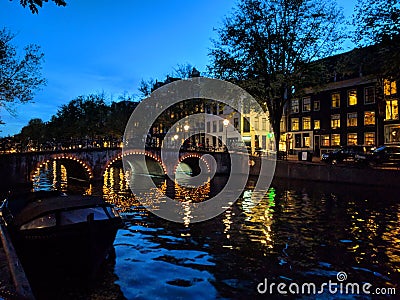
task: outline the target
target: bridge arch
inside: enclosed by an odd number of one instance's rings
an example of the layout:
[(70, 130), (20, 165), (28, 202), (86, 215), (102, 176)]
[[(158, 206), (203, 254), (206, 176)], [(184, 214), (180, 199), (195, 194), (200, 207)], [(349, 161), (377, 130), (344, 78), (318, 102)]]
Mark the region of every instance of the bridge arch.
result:
[(152, 159), (159, 164), (164, 174), (167, 174), (167, 170), (165, 165), (162, 161), (160, 157), (156, 155), (151, 152), (145, 151), (127, 151), (129, 152), (124, 152), (117, 155), (109, 161), (107, 163), (104, 167), (102, 171), (102, 178), (106, 172), (112, 165), (118, 161), (122, 161), (123, 158), (128, 156), (135, 155), (144, 155), (147, 157)]
[(33, 182), (35, 177), (39, 175), (41, 168), (43, 168), (46, 164), (52, 162), (50, 161), (54, 161), (69, 160), (77, 163), (80, 164), (85, 171), (88, 176), (89, 180), (93, 179), (94, 175), (93, 176), (93, 171), (89, 164), (80, 159), (75, 156), (70, 154), (71, 155), (60, 154), (62, 155), (57, 155), (51, 156), (45, 159), (38, 162), (35, 167), (32, 171), (30, 175), (30, 179), (32, 183)]
[(209, 163), (203, 156), (203, 155), (195, 153), (186, 153), (180, 157), (178, 163), (175, 165), (174, 170), (175, 175), (180, 164), (184, 162), (185, 160), (188, 161), (189, 159), (189, 163), (188, 165), (192, 170), (194, 174), (192, 175), (198, 175), (200, 172), (200, 168), (197, 164), (196, 167), (193, 163), (193, 160), (200, 160), (204, 163), (206, 167), (208, 172), (211, 172), (211, 167)]

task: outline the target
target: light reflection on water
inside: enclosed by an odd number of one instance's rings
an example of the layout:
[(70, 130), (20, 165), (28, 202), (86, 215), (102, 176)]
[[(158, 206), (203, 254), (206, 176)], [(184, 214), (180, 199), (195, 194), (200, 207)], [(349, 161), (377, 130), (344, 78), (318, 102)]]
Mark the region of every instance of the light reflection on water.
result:
[[(105, 175), (104, 185), (91, 187), (80, 183), (60, 183), (68, 177), (59, 176), (56, 180), (44, 172), (37, 181), (45, 189), (58, 187), (74, 191), (81, 190), (95, 194), (103, 194), (106, 199), (119, 207), (127, 226), (119, 231), (115, 241), (116, 263), (114, 271), (118, 278), (117, 283), (127, 299), (175, 299), (179, 298), (202, 299), (225, 298), (238, 299), (257, 297), (257, 285), (267, 277), (269, 282), (300, 283), (312, 282), (321, 284), (330, 280), (335, 281), (338, 271), (347, 272), (349, 282), (369, 282), (375, 287), (396, 287), (399, 293), (400, 271), (400, 205), (395, 190), (376, 188), (276, 180), (263, 196), (263, 200), (257, 206), (252, 200), (254, 184), (251, 180), (241, 198), (218, 217), (201, 223), (190, 224), (190, 211), (187, 209), (183, 225), (163, 220), (149, 212), (133, 197), (121, 168), (113, 167)], [(158, 189), (149, 192), (148, 197), (156, 197), (158, 193), (168, 193), (172, 191), (180, 200), (202, 201), (219, 190), (227, 178), (216, 177), (201, 190), (192, 190), (169, 184), (162, 178), (155, 178)]]

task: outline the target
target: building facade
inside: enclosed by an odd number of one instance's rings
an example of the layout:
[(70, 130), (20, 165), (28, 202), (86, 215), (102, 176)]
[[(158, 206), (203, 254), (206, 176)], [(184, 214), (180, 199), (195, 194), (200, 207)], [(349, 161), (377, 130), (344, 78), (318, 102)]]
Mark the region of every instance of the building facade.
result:
[(220, 150), (226, 145), (232, 149), (238, 148), (242, 142), (249, 152), (253, 154), (260, 153), (272, 153), (275, 147), (272, 129), (267, 114), (254, 112), (250, 109), (244, 109), (239, 113), (229, 106), (222, 103), (212, 102), (208, 102), (206, 105), (205, 130), (206, 128), (205, 143), (207, 148)]
[(287, 131), (285, 137), (289, 150), (294, 153), (301, 151), (311, 151), (317, 156), (340, 146), (351, 145), (363, 145), (375, 147), (385, 144), (400, 143), (400, 126), (398, 110), (398, 103), (397, 82), (382, 78), (376, 74), (363, 75), (361, 71), (350, 77), (332, 81), (322, 86), (305, 90), (303, 97), (291, 99), (287, 108)]

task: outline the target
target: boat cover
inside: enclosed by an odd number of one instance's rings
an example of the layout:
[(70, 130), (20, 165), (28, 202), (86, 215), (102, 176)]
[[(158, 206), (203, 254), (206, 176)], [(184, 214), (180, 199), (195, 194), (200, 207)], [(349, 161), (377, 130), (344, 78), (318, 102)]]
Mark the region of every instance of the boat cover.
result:
[[(101, 197), (73, 195), (69, 196), (63, 195), (59, 193), (43, 193), (42, 195), (39, 193), (32, 198), (27, 200), (20, 197), (13, 199), (9, 199), (9, 207), (14, 217), (14, 225), (20, 226), (44, 214), (61, 210), (66, 210), (74, 208), (92, 207), (105, 205), (106, 203)], [(18, 201), (24, 202), (25, 205), (21, 205)]]

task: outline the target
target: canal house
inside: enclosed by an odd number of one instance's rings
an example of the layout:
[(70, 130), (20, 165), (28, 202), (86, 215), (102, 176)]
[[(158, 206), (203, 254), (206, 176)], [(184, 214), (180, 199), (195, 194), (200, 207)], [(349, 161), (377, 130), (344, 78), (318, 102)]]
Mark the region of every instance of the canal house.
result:
[(349, 52), (324, 59), (322, 63), (326, 64), (328, 72), (331, 76), (326, 84), (305, 89), (302, 97), (292, 99), (288, 104), (286, 113), (287, 117), (287, 131), (283, 138), (291, 152), (296, 153), (300, 151), (309, 151), (318, 156), (339, 146), (352, 145), (363, 145), (375, 147), (384, 144), (400, 143), (400, 126), (398, 110), (398, 103), (397, 82), (384, 77), (380, 66), (382, 65), (378, 58), (381, 48), (374, 46), (366, 48), (353, 50)]

